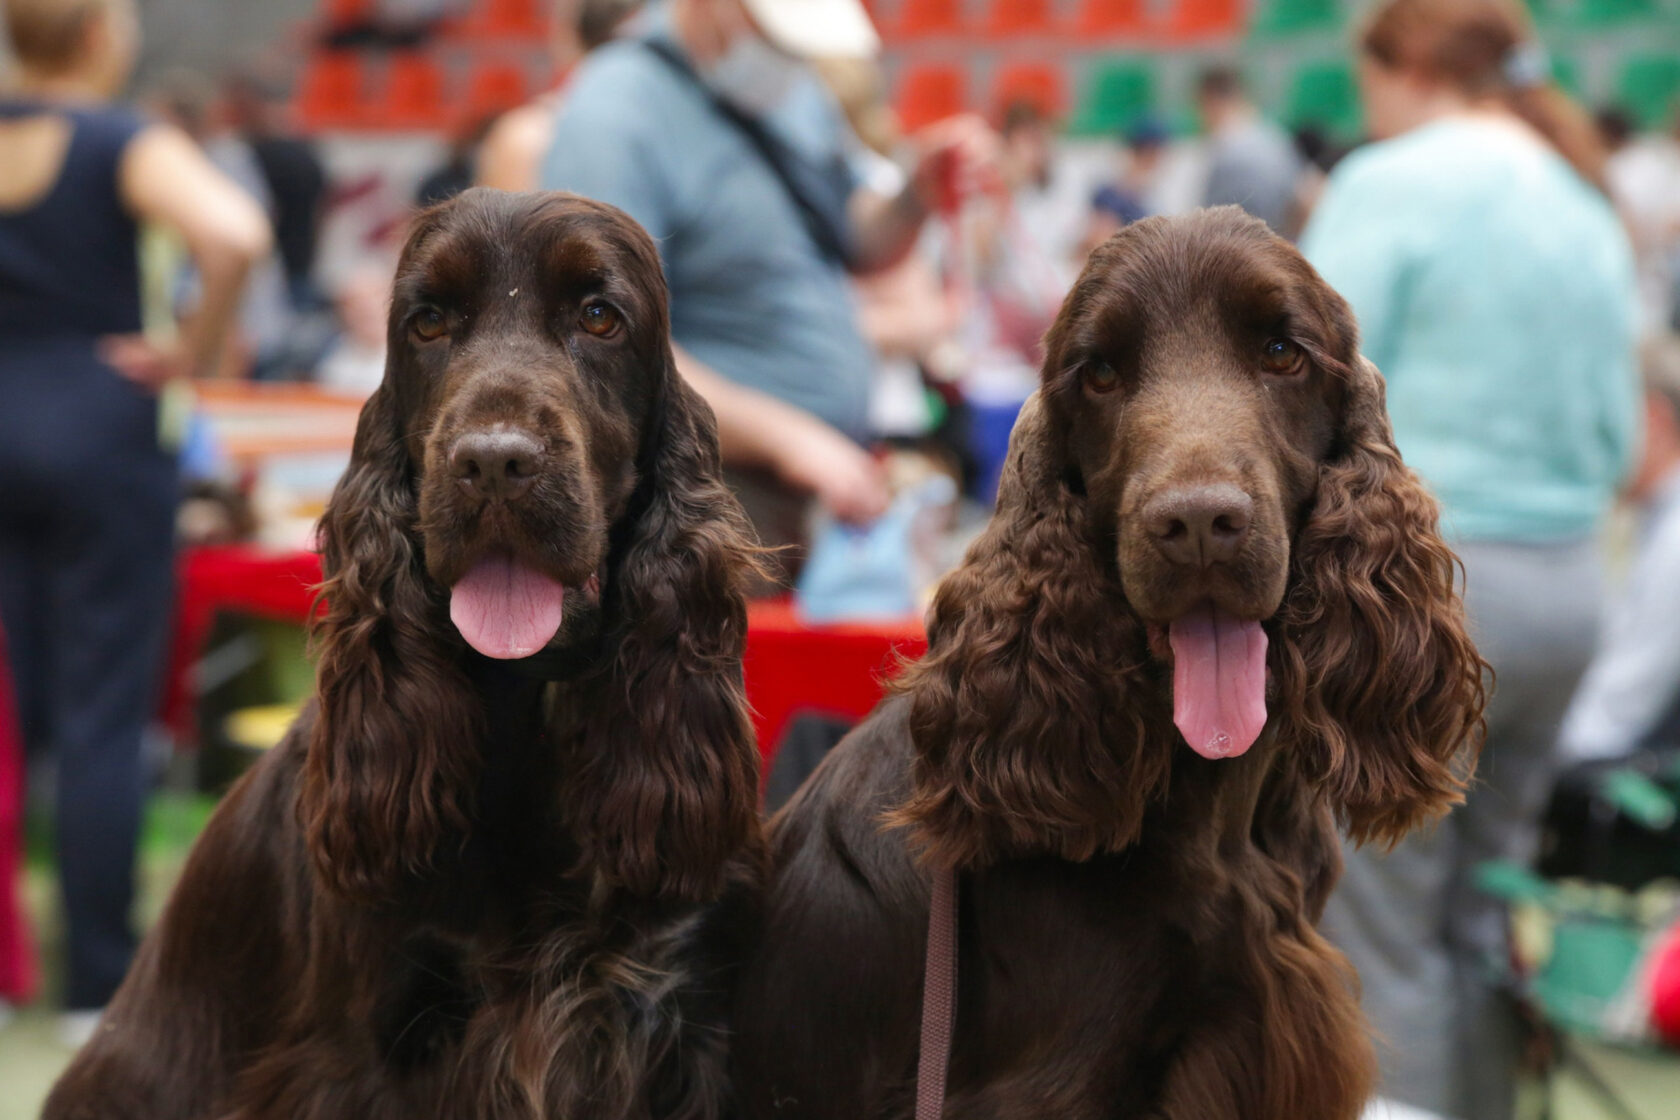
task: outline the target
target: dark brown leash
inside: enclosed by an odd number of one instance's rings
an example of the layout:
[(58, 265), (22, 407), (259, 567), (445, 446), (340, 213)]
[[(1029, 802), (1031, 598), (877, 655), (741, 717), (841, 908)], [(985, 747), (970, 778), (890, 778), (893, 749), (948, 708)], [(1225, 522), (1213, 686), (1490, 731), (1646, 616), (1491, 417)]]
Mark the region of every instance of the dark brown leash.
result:
[(920, 1052), (917, 1079), (916, 1120), (940, 1120), (944, 1107), (947, 1076), (955, 1014), (957, 973), (956, 894), (956, 876), (954, 871), (938, 870), (933, 875), (925, 970)]

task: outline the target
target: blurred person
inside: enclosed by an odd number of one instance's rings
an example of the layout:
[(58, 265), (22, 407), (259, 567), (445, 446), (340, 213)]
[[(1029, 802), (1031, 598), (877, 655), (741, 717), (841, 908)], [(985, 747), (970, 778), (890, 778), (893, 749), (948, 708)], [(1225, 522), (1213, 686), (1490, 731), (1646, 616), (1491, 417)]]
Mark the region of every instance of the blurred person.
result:
[(423, 176), (415, 191), (415, 203), (421, 207), (428, 207), (448, 200), (475, 184), (483, 142), (498, 119), (496, 115), (489, 115), (468, 123), (450, 143), (443, 163)]
[(1057, 277), (1057, 306), (1084, 262), (1078, 255), (1090, 195), (1089, 184), (1080, 182), (1058, 160), (1055, 119), (1042, 103), (1023, 99), (1004, 105), (998, 130), (1001, 141), (1000, 167), (1012, 215), (1015, 236), (1029, 241), (1033, 255), (1049, 265)]
[(1680, 330), (1680, 102), (1676, 105), (1669, 129), (1644, 136), (1628, 136), (1611, 150), (1604, 173), (1610, 194), (1629, 229), (1638, 263), (1644, 329), (1649, 332)]
[(1081, 253), (1083, 257), (1123, 227), (1156, 213), (1153, 196), (1157, 177), (1167, 150), (1170, 135), (1164, 124), (1152, 115), (1144, 115), (1129, 126), (1121, 136), (1120, 169), (1114, 180), (1101, 186), (1093, 193)]
[(716, 411), (727, 473), (761, 536), (771, 545), (805, 544), (812, 497), (845, 521), (868, 521), (883, 512), (889, 499), (881, 469), (863, 446), (874, 356), (860, 329), (846, 275), (891, 266), (909, 252), (927, 216), (953, 185), (960, 192), (995, 166), (995, 138), (978, 119), (960, 118), (937, 125), (917, 139), (915, 166), (897, 194), (883, 196), (860, 185), (849, 152), (855, 143), (831, 97), (805, 64), (813, 56), (871, 57), (880, 42), (859, 0), (671, 0), (643, 11), (627, 35), (593, 52), (568, 86), (543, 170), (542, 186), (572, 190), (623, 207), (652, 233), (664, 253), (678, 366)]
[(1680, 336), (1664, 335), (1649, 340), (1643, 350), (1644, 392), (1644, 433), (1642, 458), (1626, 492), (1639, 517), (1637, 540), (1624, 582), (1612, 604), (1596, 651), (1564, 720), (1561, 736), (1564, 753), (1574, 761), (1624, 757), (1654, 747), (1680, 748)]
[(553, 123), (573, 67), (584, 55), (611, 39), (635, 12), (643, 6), (644, 0), (554, 0), (551, 25), (550, 58), (559, 77), (555, 87), (522, 106), (509, 110), (494, 121), (478, 152), (476, 182), (480, 185), (515, 191), (533, 190), (538, 186), (541, 164), (552, 139)]
[(254, 72), (235, 72), (224, 82), (223, 99), (231, 128), (246, 143), (266, 183), (276, 243), (294, 310), (309, 310), (320, 300), (313, 281), (314, 264), (327, 185), (326, 171), (313, 141), (288, 127), (284, 102), (274, 87)]
[(1530, 861), (1537, 845), (1538, 819), (1555, 773), (1558, 722), (1590, 655), (1601, 608), (1601, 527), (1634, 455), (1638, 388), (1634, 359), (1636, 295), (1628, 240), (1602, 190), (1603, 156), (1589, 120), (1550, 80), (1549, 63), (1519, 0), (1383, 0), (1359, 35), (1359, 79), (1374, 143), (1337, 163), (1301, 242), (1306, 256), (1349, 301), (1360, 320), (1364, 353), (1386, 374), (1388, 407), (1399, 448), (1443, 505), (1442, 526), (1464, 565), (1467, 607), (1478, 646), (1495, 671), (1484, 752), (1465, 803), (1435, 831), (1410, 837), (1391, 852), (1349, 851), (1346, 873), (1325, 914), (1324, 929), (1358, 967), (1383, 1066), (1385, 1095), (1459, 1120), (1508, 1118), (1520, 1037), (1517, 1018), (1495, 987), (1507, 958), (1503, 910), (1475, 888), (1474, 869), (1487, 860)]
[[(276, 207), (265, 173), (249, 141), (233, 128), (218, 102), (216, 84), (197, 71), (177, 67), (150, 81), (141, 100), (144, 109), (179, 129), (200, 146), (212, 164), (243, 189), (272, 220)], [(295, 311), (282, 259), (277, 250), (258, 263), (247, 278), (233, 346), (228, 347), (220, 376), (265, 381), (285, 378), (292, 372)], [(183, 261), (185, 300), (190, 303), (197, 280), (189, 261)]]
[[(929, 378), (944, 383), (956, 375), (955, 336), (965, 303), (956, 289), (943, 283), (934, 265), (936, 237), (925, 231), (916, 248), (894, 266), (851, 277), (862, 331), (879, 358), (870, 393), (868, 430), (882, 437), (917, 438), (928, 434), (936, 419), (925, 388)], [(858, 180), (879, 195), (891, 196), (904, 188), (905, 173), (891, 157), (904, 140), (900, 124), (889, 100), (881, 67), (874, 58), (817, 59), (814, 68), (834, 97), (859, 144), (851, 156)]]
[(1071, 284), (1082, 210), (1056, 215), (1057, 202), (1048, 196), (1052, 179), (1050, 119), (1039, 106), (1022, 100), (1006, 107), (1001, 128), (1000, 189), (972, 200), (964, 209), (958, 228), (965, 242), (959, 249), (958, 267), (967, 269), (972, 286), (967, 333), (972, 360), (982, 365), (1005, 364), (1020, 371), (1021, 383), (1030, 393), (1042, 355), (1042, 340)]
[[(57, 760), (56, 836), (68, 934), (65, 1037), (85, 1037), (126, 970), (135, 943), (129, 915), (144, 779), (140, 740), (156, 699), (173, 583), (172, 530), (178, 493), (176, 456), (160, 442), (158, 390), (173, 379), (213, 369), (234, 318), (246, 273), (272, 246), (261, 210), (180, 131), (111, 103), (128, 78), (139, 42), (133, 0), (1, 0), (16, 60), (15, 81), (0, 94), (0, 381), (0, 602), (26, 738), (51, 749)], [(143, 334), (137, 247), (139, 223), (155, 223), (178, 234), (199, 269), (202, 293), (195, 313), (173, 337)]]
[(1207, 139), (1207, 176), (1201, 203), (1207, 206), (1234, 204), (1266, 222), (1278, 234), (1292, 237), (1298, 228), (1297, 186), (1303, 165), (1287, 132), (1263, 116), (1247, 95), (1237, 69), (1224, 65), (1208, 68), (1199, 77), (1196, 88), (1196, 105)]
[(316, 369), (316, 382), (324, 389), (336, 394), (364, 399), (372, 394), (383, 378), (386, 355), (386, 322), (391, 293), (393, 266), (360, 268), (342, 283), (334, 301), (341, 330)]

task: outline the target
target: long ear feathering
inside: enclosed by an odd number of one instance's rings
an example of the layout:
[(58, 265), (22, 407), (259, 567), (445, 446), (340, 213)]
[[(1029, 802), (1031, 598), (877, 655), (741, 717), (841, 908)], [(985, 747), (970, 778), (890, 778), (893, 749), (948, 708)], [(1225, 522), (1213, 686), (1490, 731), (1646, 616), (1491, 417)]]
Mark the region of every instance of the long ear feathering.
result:
[(758, 754), (742, 683), (741, 659), (746, 635), (745, 581), (757, 569), (757, 548), (741, 507), (721, 479), (715, 424), (710, 409), (677, 373), (667, 350), (665, 378), (644, 445), (645, 472), (604, 585), (613, 654), (608, 665), (575, 688), (582, 726), (569, 793), (586, 865), (613, 887), (644, 897), (713, 898), (723, 887), (730, 859), (758, 842)]
[(1146, 749), (1150, 728), (1164, 726), (1165, 709), (1140, 679), (1146, 657), (1144, 632), (1124, 603), (1117, 579), (1102, 568), (1087, 531), (1084, 498), (1072, 491), (1054, 451), (1063, 444), (1039, 395), (1028, 401), (1014, 429), (995, 515), (960, 567), (940, 584), (931, 612), (929, 653), (903, 673), (897, 687), (911, 697), (910, 727), (916, 750), (911, 798), (888, 819), (914, 829), (930, 865), (953, 868), (981, 867), (1014, 853), (1047, 852), (1075, 861), (1125, 847), (1138, 836), (1147, 804), (1168, 778), (1170, 751)]
[(377, 390), (362, 411), (350, 467), (336, 487), (321, 523), (326, 611), (315, 623), (319, 709), (311, 734), (298, 808), (317, 873), (341, 895), (369, 900), (389, 897), (404, 877), (424, 869), (447, 836), (464, 834), (479, 750), (481, 712), (454, 655), (458, 646), (441, 599), (427, 580), (416, 527), (416, 496), (399, 423), (400, 414), (388, 384)]
[(1340, 455), (1322, 467), (1314, 508), (1293, 551), (1294, 577), (1278, 620), (1284, 639), (1273, 665), (1291, 739), (1302, 753), (1308, 775), (1321, 782), (1354, 840), (1393, 843), (1419, 823), (1443, 814), (1461, 797), (1481, 741), (1485, 666), (1470, 639), (1455, 579), (1459, 563), (1438, 532), (1438, 505), (1398, 456), (1384, 406), (1384, 385), (1375, 365), (1357, 357), (1350, 370)]

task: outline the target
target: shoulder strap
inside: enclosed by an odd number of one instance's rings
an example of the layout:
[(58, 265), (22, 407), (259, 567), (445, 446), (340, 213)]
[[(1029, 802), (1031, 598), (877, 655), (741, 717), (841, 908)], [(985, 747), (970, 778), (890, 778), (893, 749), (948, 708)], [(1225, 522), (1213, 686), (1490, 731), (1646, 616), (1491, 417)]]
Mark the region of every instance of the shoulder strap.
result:
[(801, 219), (817, 248), (827, 260), (844, 267), (850, 258), (844, 213), (836, 214), (819, 204), (802, 182), (793, 164), (798, 158), (759, 121), (715, 93), (702, 81), (689, 62), (670, 43), (658, 38), (643, 38), (640, 43), (675, 72), (702, 92), (716, 111), (739, 130), (758, 152), (799, 212)]
[(958, 954), (956, 872), (939, 869), (933, 876), (925, 970), (920, 1051), (918, 1066), (915, 1120), (940, 1120), (944, 1109), (947, 1076), (956, 1009), (957, 961)]

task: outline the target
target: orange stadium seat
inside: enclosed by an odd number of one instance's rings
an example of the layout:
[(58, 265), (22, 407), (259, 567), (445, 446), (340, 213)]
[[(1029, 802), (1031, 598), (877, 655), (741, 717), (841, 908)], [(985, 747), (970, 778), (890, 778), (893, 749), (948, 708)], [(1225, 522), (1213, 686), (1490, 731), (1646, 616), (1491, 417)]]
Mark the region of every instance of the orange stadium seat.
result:
[(328, 28), (340, 28), (365, 22), (373, 16), (371, 0), (323, 0), (320, 11), (321, 22)]
[(546, 5), (543, 0), (475, 0), (470, 9), (453, 28), (463, 36), (481, 38), (520, 39), (534, 41), (542, 40), (547, 34)]
[(906, 68), (901, 80), (897, 102), (898, 114), (905, 130), (913, 131), (940, 120), (963, 112), (968, 108), (965, 70), (958, 65), (922, 64)]
[(888, 29), (889, 35), (904, 38), (928, 37), (961, 33), (964, 29), (962, 0), (902, 0), (897, 20)]
[(295, 110), (300, 124), (307, 130), (360, 126), (365, 118), (364, 91), (365, 78), (362, 55), (351, 51), (319, 51), (309, 58), (299, 81)]
[(520, 105), (528, 98), (528, 86), (525, 72), (520, 66), (507, 63), (492, 63), (481, 66), (472, 76), (467, 99), (467, 109), (463, 123), (471, 125)]
[(1192, 38), (1224, 33), (1236, 33), (1242, 30), (1244, 13), (1243, 0), (1176, 0), (1166, 22), (1166, 28), (1173, 37)]
[(404, 129), (429, 129), (447, 127), (449, 113), (444, 93), (445, 79), (443, 70), (435, 58), (418, 52), (400, 52), (392, 55), (386, 77), (385, 95), (379, 105), (377, 123), (383, 126)]
[(1075, 26), (1079, 34), (1101, 36), (1134, 35), (1144, 30), (1146, 13), (1145, 0), (1082, 0), (1075, 21)]
[(996, 37), (1041, 36), (1054, 33), (1056, 20), (1050, 0), (992, 0), (985, 28), (987, 34)]
[(993, 105), (999, 112), (1013, 103), (1024, 101), (1033, 104), (1048, 115), (1060, 118), (1068, 108), (1068, 96), (1062, 67), (1052, 63), (1015, 63), (1000, 67), (993, 85)]

